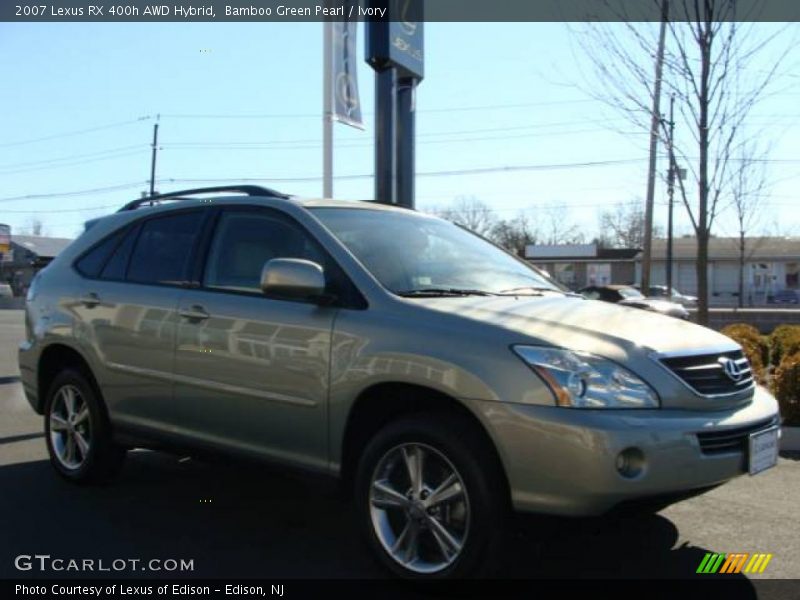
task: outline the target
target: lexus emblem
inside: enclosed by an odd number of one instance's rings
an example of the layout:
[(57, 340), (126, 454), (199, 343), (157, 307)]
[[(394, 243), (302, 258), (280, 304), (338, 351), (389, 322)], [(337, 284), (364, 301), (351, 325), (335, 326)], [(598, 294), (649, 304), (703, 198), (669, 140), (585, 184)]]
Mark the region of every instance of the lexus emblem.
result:
[(733, 359), (726, 357), (721, 357), (719, 361), (727, 377), (733, 381), (738, 382), (742, 377), (742, 371), (739, 365)]

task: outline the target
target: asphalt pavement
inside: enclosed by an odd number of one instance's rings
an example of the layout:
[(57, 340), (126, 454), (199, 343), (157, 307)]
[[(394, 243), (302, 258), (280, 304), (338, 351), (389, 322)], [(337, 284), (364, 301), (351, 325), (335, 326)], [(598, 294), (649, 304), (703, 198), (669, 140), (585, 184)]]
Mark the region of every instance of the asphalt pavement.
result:
[[(70, 573), (21, 572), (14, 565), (17, 555), (49, 554), (53, 557), (89, 559), (192, 559), (193, 571), (168, 573), (172, 577), (226, 577), (339, 578), (384, 576), (356, 531), (348, 498), (332, 483), (256, 465), (224, 460), (206, 462), (148, 451), (131, 451), (120, 478), (107, 485), (81, 488), (59, 479), (49, 466), (42, 431), (42, 419), (29, 408), (16, 377), (16, 346), (24, 334), (21, 311), (0, 311), (0, 448), (0, 578), (75, 575)], [(507, 548), (501, 577), (539, 577), (713, 577), (694, 573), (706, 553), (759, 552), (774, 555), (764, 573), (748, 578), (800, 578), (800, 463), (796, 457), (783, 456), (776, 467), (755, 477), (743, 476), (702, 496), (678, 503), (654, 515), (577, 519), (520, 518)], [(164, 576), (163, 572), (125, 573), (129, 575)], [(742, 575), (722, 576), (741, 579), (742, 585), (751, 585)]]

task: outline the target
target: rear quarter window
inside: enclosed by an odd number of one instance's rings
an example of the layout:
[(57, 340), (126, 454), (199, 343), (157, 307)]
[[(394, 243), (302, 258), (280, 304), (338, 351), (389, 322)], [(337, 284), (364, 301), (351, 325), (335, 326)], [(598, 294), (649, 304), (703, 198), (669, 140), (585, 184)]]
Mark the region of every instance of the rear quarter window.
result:
[(76, 261), (75, 266), (76, 270), (83, 276), (91, 278), (97, 278), (105, 265), (114, 252), (127, 230), (124, 228), (107, 237), (95, 245), (80, 258)]

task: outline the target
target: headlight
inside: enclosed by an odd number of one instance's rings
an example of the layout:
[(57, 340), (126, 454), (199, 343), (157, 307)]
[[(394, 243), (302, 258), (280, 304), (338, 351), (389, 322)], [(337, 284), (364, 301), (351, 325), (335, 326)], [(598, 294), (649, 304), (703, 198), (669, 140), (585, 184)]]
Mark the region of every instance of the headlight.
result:
[(585, 353), (555, 348), (534, 346), (514, 346), (513, 350), (519, 356), (542, 377), (553, 393), (558, 406), (578, 408), (657, 408), (659, 404), (658, 396), (650, 386), (638, 377), (613, 361)]

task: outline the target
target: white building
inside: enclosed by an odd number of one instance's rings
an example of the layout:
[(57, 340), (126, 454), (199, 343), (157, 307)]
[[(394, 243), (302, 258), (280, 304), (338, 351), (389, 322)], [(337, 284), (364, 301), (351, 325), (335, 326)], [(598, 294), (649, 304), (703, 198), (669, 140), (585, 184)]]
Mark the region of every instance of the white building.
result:
[[(785, 289), (800, 290), (800, 238), (759, 237), (745, 239), (744, 305), (756, 305), (765, 304), (770, 296)], [(736, 305), (738, 301), (739, 271), (739, 239), (715, 237), (710, 240), (708, 274), (710, 305), (725, 306)], [(684, 294), (697, 295), (696, 265), (697, 241), (694, 237), (673, 239), (673, 286)], [(662, 285), (666, 283), (666, 239), (653, 240), (652, 254), (651, 284)], [(641, 282), (641, 253), (636, 258), (636, 281)]]

